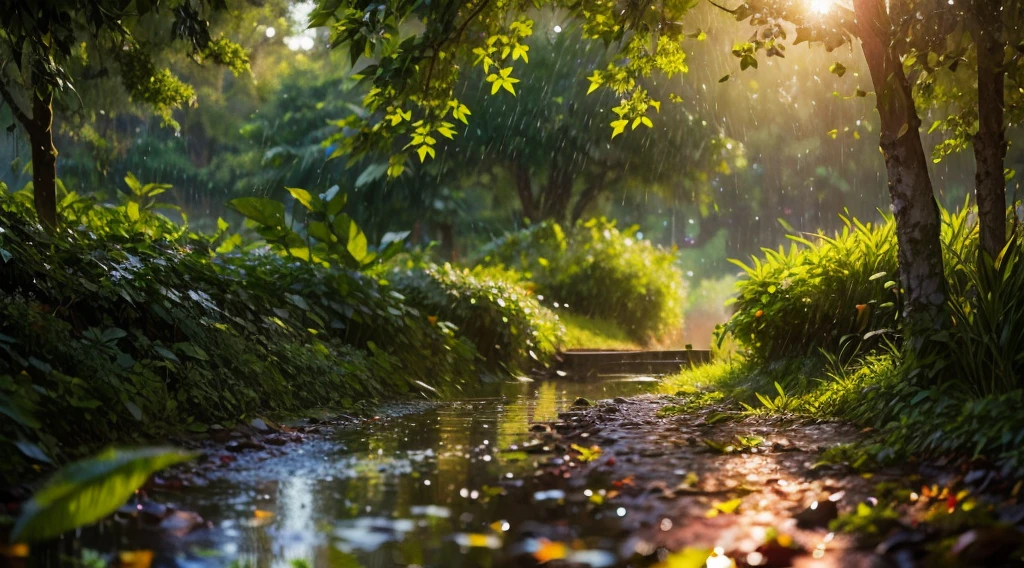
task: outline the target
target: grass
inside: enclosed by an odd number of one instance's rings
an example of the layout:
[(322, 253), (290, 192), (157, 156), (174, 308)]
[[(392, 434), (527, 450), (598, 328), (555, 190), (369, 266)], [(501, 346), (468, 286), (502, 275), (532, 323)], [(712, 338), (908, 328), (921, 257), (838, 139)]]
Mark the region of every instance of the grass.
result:
[(563, 312), (558, 315), (567, 329), (561, 346), (562, 350), (575, 349), (639, 350), (644, 347), (635, 341), (622, 329), (614, 323), (606, 320)]

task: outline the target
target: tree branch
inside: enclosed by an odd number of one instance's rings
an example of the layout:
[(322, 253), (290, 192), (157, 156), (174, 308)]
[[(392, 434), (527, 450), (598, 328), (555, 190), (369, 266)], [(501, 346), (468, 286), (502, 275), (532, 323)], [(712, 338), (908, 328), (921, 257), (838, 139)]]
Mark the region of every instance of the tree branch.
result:
[(11, 109), (12, 113), (18, 121), (22, 123), (26, 128), (32, 126), (32, 120), (17, 104), (13, 96), (8, 89), (3, 79), (3, 75), (6, 65), (0, 67), (0, 94)]
[(431, 80), (435, 62), (439, 51), (448, 41), (459, 39), (469, 25), (482, 11), (489, 4), (490, 0), (482, 0), (457, 30), (454, 35), (442, 37), (435, 45), (433, 49), (424, 88), (425, 94), (429, 94)]

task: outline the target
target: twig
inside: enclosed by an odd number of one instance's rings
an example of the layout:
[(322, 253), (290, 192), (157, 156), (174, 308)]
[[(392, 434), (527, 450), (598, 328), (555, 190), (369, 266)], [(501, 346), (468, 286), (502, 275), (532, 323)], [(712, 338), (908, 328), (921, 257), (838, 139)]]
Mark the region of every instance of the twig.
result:
[(491, 0), (482, 0), (479, 4), (456, 31), (454, 35), (441, 38), (433, 48), (429, 67), (425, 82), (425, 93), (429, 94), (431, 80), (435, 62), (437, 58), (438, 53), (445, 43), (452, 40), (458, 40), (468, 27), (469, 24), (480, 14)]

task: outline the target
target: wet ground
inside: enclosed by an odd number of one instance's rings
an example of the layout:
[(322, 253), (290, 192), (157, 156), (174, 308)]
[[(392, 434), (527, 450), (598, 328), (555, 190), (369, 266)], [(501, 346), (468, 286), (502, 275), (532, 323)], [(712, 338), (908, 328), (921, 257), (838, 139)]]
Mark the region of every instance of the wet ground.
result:
[[(294, 559), (324, 566), (492, 566), (499, 562), (507, 533), (536, 517), (537, 503), (529, 499), (506, 499), (498, 493), (518, 487), (547, 456), (534, 453), (502, 451), (531, 437), (534, 424), (553, 421), (581, 395), (595, 400), (636, 395), (653, 390), (658, 384), (651, 378), (624, 377), (588, 383), (544, 381), (506, 383), (495, 396), (438, 404), (408, 404), (391, 407), (378, 418), (319, 428), (312, 434), (274, 434), (258, 443), (264, 448), (248, 448), (251, 439), (232, 440), (209, 453), (197, 476), (181, 475), (189, 487), (176, 490), (176, 475), (146, 492), (147, 498), (175, 509), (199, 514), (204, 524), (193, 527), (194, 518), (180, 520), (183, 537), (173, 535), (179, 523), (140, 518), (108, 521), (96, 530), (86, 531), (73, 548), (90, 548), (112, 556), (117, 550), (154, 549), (154, 565), (214, 566), (232, 562), (255, 566), (288, 566)], [(157, 509), (153, 515), (164, 516), (167, 512)]]
[[(892, 520), (872, 519), (883, 531), (869, 545), (829, 531), (828, 524), (838, 514), (869, 506), (868, 514), (880, 511), (878, 483), (890, 481), (914, 488), (930, 481), (908, 480), (908, 469), (891, 469), (860, 476), (845, 466), (821, 464), (821, 449), (862, 437), (854, 428), (834, 423), (750, 416), (718, 407), (689, 408), (687, 400), (644, 395), (659, 386), (649, 378), (621, 378), (588, 383), (548, 381), (507, 383), (496, 396), (449, 403), (395, 405), (380, 416), (364, 420), (306, 421), (260, 433), (222, 432), (220, 441), (207, 442), (205, 459), (183, 471), (161, 477), (118, 516), (63, 542), (69, 556), (120, 560), (121, 566), (319, 566), (359, 567), (666, 566), (670, 568), (749, 566), (915, 566), (927, 551), (923, 543), (933, 538), (919, 529), (893, 530)], [(953, 511), (968, 500), (942, 493), (936, 484), (935, 494), (900, 493), (904, 518), (915, 506), (920, 519), (938, 506)], [(981, 537), (1015, 541), (1019, 532), (975, 535)], [(950, 476), (936, 469), (933, 477), (949, 485)], [(981, 565), (998, 566), (989, 549)]]

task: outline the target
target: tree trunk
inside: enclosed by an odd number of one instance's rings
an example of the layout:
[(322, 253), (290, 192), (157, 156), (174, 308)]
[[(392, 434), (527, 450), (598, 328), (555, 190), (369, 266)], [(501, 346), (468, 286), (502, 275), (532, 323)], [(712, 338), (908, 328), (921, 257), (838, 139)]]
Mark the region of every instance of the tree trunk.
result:
[(587, 182), (586, 187), (582, 190), (573, 207), (570, 221), (573, 225), (578, 222), (591, 204), (604, 189), (608, 175), (607, 170), (601, 170), (600, 173), (593, 175)]
[(880, 146), (885, 159), (889, 189), (896, 225), (900, 278), (904, 293), (904, 317), (914, 350), (920, 349), (931, 331), (945, 327), (950, 323), (945, 314), (946, 291), (940, 238), (941, 220), (930, 179), (927, 160), (920, 137), (920, 122), (902, 64), (890, 41), (891, 23), (882, 0), (854, 0), (862, 47), (874, 86), (881, 127)]
[(450, 262), (454, 262), (457, 260), (456, 256), (454, 228), (451, 222), (442, 222), (438, 225), (440, 240), (440, 246), (443, 258)]
[(996, 0), (976, 0), (969, 22), (971, 32), (977, 48), (978, 96), (979, 129), (973, 138), (973, 147), (976, 161), (976, 197), (979, 215), (981, 250), (995, 258), (1006, 245), (1006, 208), (1004, 162), (1007, 147), (1004, 131), (1004, 91), (1005, 71), (1003, 67), (1004, 45), (999, 38), (999, 31), (1002, 26), (999, 16), (1000, 2)]
[(519, 164), (512, 164), (509, 168), (513, 176), (517, 192), (521, 204), (523, 219), (535, 220), (535, 205), (532, 187), (532, 183), (528, 169)]
[(33, 94), (33, 115), (30, 122), (25, 125), (30, 140), (32, 161), (34, 203), (37, 215), (43, 226), (50, 231), (57, 227), (56, 208), (56, 169), (57, 151), (52, 140), (52, 94), (48, 94), (43, 97)]
[(569, 206), (571, 202), (574, 182), (572, 172), (565, 168), (558, 167), (557, 163), (553, 163), (552, 168), (549, 172), (548, 180), (542, 192), (540, 211), (541, 217), (546, 220), (550, 219), (560, 223), (565, 221), (569, 212)]
[[(699, 231), (696, 236), (691, 239), (686, 238), (682, 239), (683, 243), (679, 248), (700, 248), (704, 246), (721, 231), (724, 226), (722, 218), (718, 213), (713, 213), (700, 219)], [(675, 234), (672, 239), (675, 241)], [(685, 233), (685, 230), (681, 232)]]

